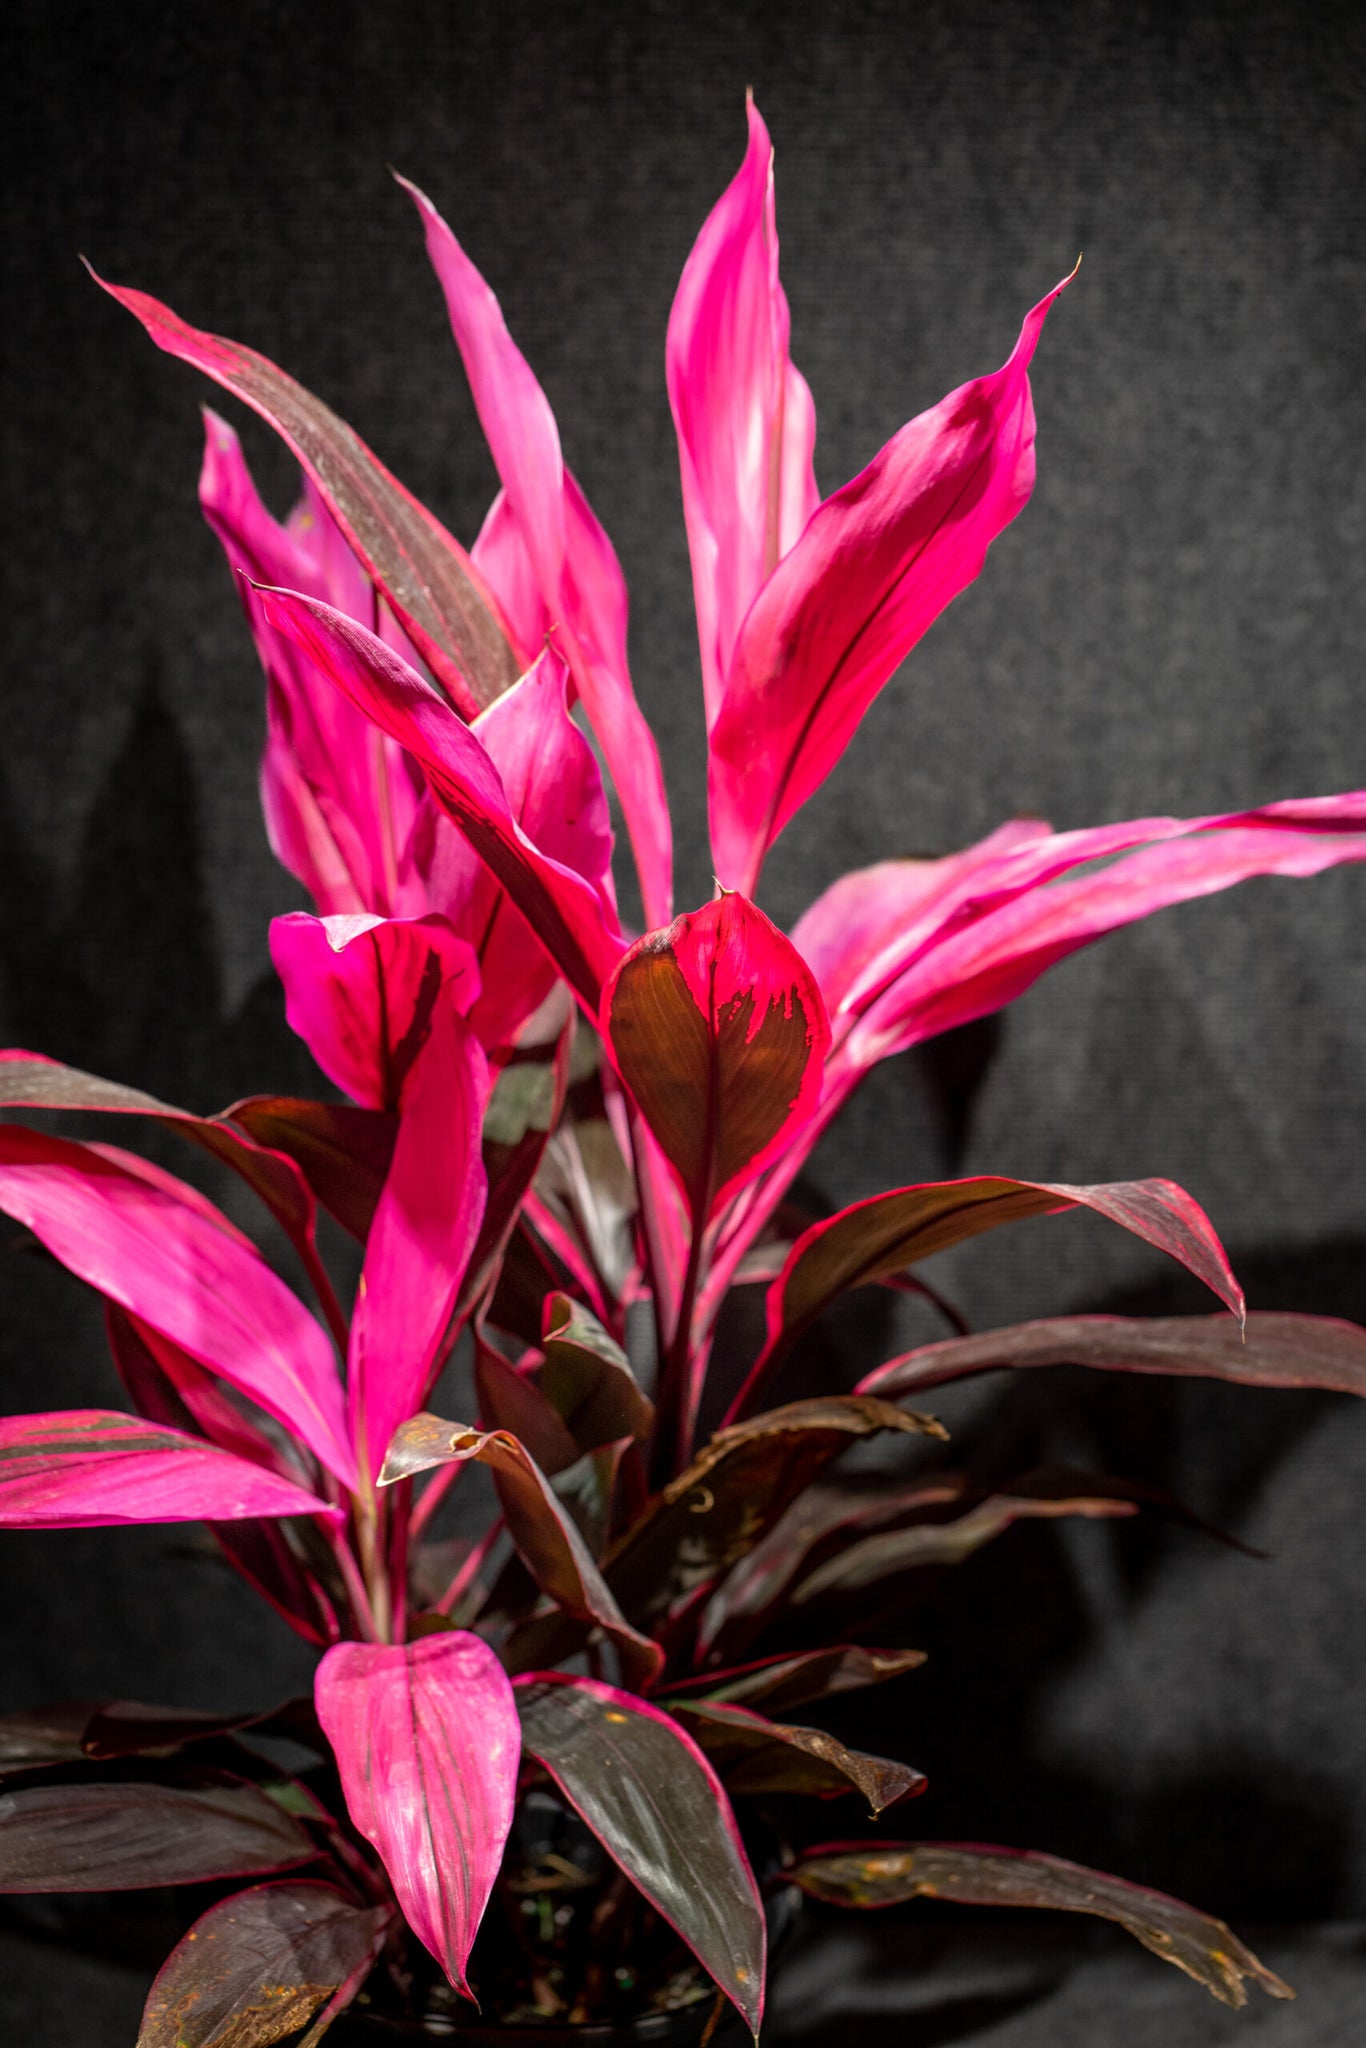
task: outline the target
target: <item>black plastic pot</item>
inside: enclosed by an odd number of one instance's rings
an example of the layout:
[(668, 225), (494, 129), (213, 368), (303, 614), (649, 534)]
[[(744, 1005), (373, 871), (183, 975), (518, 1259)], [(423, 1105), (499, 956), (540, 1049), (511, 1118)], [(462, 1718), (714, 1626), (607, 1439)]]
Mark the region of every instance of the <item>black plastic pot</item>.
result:
[[(404, 2042), (415, 2048), (446, 2042), (452, 2048), (693, 2048), (700, 2040), (714, 2007), (710, 1997), (676, 2011), (646, 2015), (626, 2025), (499, 2025), (477, 2020), (472, 2024), (392, 2019), (354, 2009), (335, 2022), (326, 2039), (337, 2048), (400, 2048)], [(732, 2031), (724, 2020), (712, 2038), (717, 2048)]]

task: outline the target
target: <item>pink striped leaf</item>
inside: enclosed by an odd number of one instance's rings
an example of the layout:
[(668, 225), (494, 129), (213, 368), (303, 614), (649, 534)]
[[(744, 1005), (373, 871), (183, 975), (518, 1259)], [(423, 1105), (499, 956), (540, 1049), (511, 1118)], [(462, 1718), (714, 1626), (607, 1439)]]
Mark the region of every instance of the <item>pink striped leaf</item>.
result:
[(407, 1075), (428, 1034), (438, 1000), (466, 1015), (480, 990), (479, 969), (473, 949), (439, 916), (392, 920), (361, 914), (317, 918), (298, 912), (275, 918), (270, 925), (270, 954), (285, 990), (287, 1019), (329, 1077), (361, 1106), (393, 1112), (399, 1108)]
[(336, 1886), (314, 1880), (288, 1880), (253, 1887), (214, 1904), (196, 1920), (158, 1972), (144, 2010), (136, 2048), (266, 2048), (296, 2036), (312, 2019), (342, 2010), (372, 1967), (394, 1917), (391, 1907), (362, 1907)]
[(488, 1190), (480, 1145), (488, 1089), (488, 1064), (468, 1023), (452, 1009), (439, 1006), (431, 1020), (430, 1033), (407, 1078), (394, 1153), (368, 1235), (364, 1266), (350, 1333), (348, 1401), (358, 1460), (368, 1478), (378, 1473), (393, 1432), (424, 1403), (437, 1374), (460, 1287), (479, 1235)]
[(783, 1271), (768, 1291), (766, 1347), (730, 1412), (745, 1413), (782, 1354), (843, 1291), (882, 1279), (919, 1260), (1001, 1225), (1081, 1207), (1094, 1211), (1177, 1259), (1229, 1304), (1241, 1321), (1245, 1314), (1244, 1298), (1213, 1227), (1201, 1207), (1178, 1185), (1163, 1179), (1090, 1185), (1041, 1184), (988, 1176), (952, 1182), (919, 1184), (872, 1197), (810, 1227), (795, 1243)]
[(1082, 1316), (1045, 1319), (917, 1347), (866, 1375), (857, 1390), (889, 1399), (988, 1371), (1074, 1365), (1108, 1371), (1212, 1378), (1253, 1386), (1319, 1388), (1366, 1397), (1366, 1329), (1336, 1318), (1273, 1312), (1251, 1312), (1242, 1326), (1235, 1317), (1222, 1315), (1157, 1318)]
[(1244, 1979), (1276, 1998), (1292, 1998), (1293, 1992), (1251, 1952), (1225, 1924), (1166, 1895), (1043, 1853), (964, 1843), (841, 1843), (807, 1848), (787, 1870), (786, 1877), (814, 1898), (847, 1907), (878, 1908), (924, 1897), (981, 1905), (1038, 1908), (1093, 1914), (1116, 1922), (1158, 1957), (1177, 1966), (1229, 2007), (1243, 2007), (1247, 2001)]
[(821, 505), (756, 596), (739, 633), (710, 741), (711, 844), (721, 882), (752, 894), (768, 847), (833, 768), (873, 699), (938, 615), (981, 571), (989, 545), (1023, 508), (1033, 488), (1035, 423), (1027, 372), (1042, 326), (1066, 279), (1029, 312), (1014, 351), (1001, 370), (963, 386), (901, 429), (863, 472)]
[(513, 1687), (525, 1748), (546, 1768), (566, 1798), (635, 1885), (677, 1931), (758, 2037), (764, 2002), (766, 1929), (758, 1891), (725, 1790), (697, 1743), (673, 1718), (632, 1694), (593, 1679), (543, 1672), (518, 1677)]
[(538, 847), (519, 824), (500, 776), (487, 750), (433, 689), (375, 636), (326, 605), (285, 591), (262, 591), (267, 617), (303, 647), (324, 673), (420, 762), (435, 800), (460, 829), (530, 923), (568, 981), (595, 1016), (603, 984), (625, 946), (608, 891)]
[(616, 1647), (629, 1683), (644, 1688), (658, 1676), (664, 1658), (659, 1646), (629, 1624), (602, 1577), (571, 1513), (520, 1440), (502, 1431), (483, 1432), (422, 1413), (407, 1421), (394, 1435), (379, 1478), (382, 1486), (443, 1464), (475, 1460), (491, 1470), (512, 1544), (538, 1586), (569, 1616), (601, 1631)]
[(72, 1410), (0, 1419), (0, 1527), (65, 1528), (330, 1513), (328, 1504), (277, 1473), (181, 1431), (107, 1410)]
[(755, 906), (740, 895), (729, 893), (638, 941), (622, 959), (603, 997), (602, 1029), (615, 1065), (676, 1174), (688, 1201), (695, 1231), (700, 1231), (730, 1195), (758, 1176), (816, 1111), (829, 1032), (824, 1005), (811, 973), (793, 946)]
[(0, 1210), (27, 1226), (67, 1269), (186, 1351), (291, 1429), (346, 1486), (354, 1484), (355, 1465), (346, 1434), (337, 1361), (321, 1328), (257, 1252), (203, 1214), (199, 1196), (175, 1197), (169, 1175), (157, 1186), (82, 1145), (15, 1126), (0, 1127)]
[(380, 1854), (408, 1924), (440, 1963), (456, 1990), (470, 1997), (465, 1975), (467, 1958), (498, 1870), (511, 1821), (520, 1752), (520, 1730), (509, 1681), (495, 1654), (479, 1637), (455, 1630), (405, 1645), (338, 1644), (323, 1657), (314, 1682), (318, 1717), (335, 1753), (351, 1820)]
[(436, 519), (394, 478), (350, 428), (309, 392), (258, 353), (223, 338), (193, 328), (148, 294), (107, 284), (92, 271), (97, 283), (138, 318), (157, 347), (201, 370), (252, 408), (278, 432), (313, 478), (352, 548), (383, 591), (441, 683), (470, 716), (514, 681), (518, 664), (492, 600), (468, 557)]
[(508, 332), (496, 297), (430, 201), (413, 184), (399, 178), (418, 210), (480, 418), (503, 487), (502, 514), (519, 538), (545, 615), (545, 625), (564, 654), (619, 796), (639, 868), (647, 920), (662, 924), (669, 916), (671, 853), (669, 812), (655, 741), (632, 693), (626, 658), (627, 595), (615, 552), (577, 484), (564, 467), (556, 422), (545, 394)]
[(793, 546), (820, 499), (812, 468), (815, 416), (809, 389), (789, 359), (789, 312), (779, 277), (771, 142), (751, 96), (747, 106), (748, 144), (741, 170), (714, 206), (684, 267), (670, 316), (666, 349), (666, 377), (679, 446), (684, 508), (692, 565), (708, 726), (716, 719), (737, 636), (745, 615), (780, 558)]

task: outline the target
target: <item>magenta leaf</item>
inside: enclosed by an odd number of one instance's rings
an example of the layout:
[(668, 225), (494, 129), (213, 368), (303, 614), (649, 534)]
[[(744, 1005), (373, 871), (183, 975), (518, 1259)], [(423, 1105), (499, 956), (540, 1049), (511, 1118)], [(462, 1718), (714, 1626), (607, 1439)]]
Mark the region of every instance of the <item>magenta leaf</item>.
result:
[(679, 443), (684, 508), (691, 556), (708, 726), (716, 719), (736, 640), (751, 604), (781, 557), (791, 549), (820, 500), (811, 464), (816, 420), (809, 390), (789, 359), (789, 312), (779, 277), (771, 142), (752, 98), (748, 101), (748, 147), (740, 171), (712, 210), (685, 265), (671, 312), (666, 351), (667, 384)]
[(1043, 1184), (992, 1177), (978, 1177), (954, 1182), (919, 1184), (870, 1198), (810, 1227), (795, 1243), (784, 1268), (768, 1293), (768, 1335), (765, 1349), (731, 1410), (742, 1414), (793, 1342), (846, 1289), (882, 1280), (914, 1262), (1001, 1225), (1083, 1206), (1176, 1258), (1233, 1308), (1241, 1321), (1245, 1313), (1243, 1295), (1209, 1219), (1197, 1203), (1175, 1183), (1159, 1179), (1091, 1185)]
[(1001, 370), (963, 386), (901, 429), (863, 472), (822, 504), (758, 593), (740, 628), (711, 738), (710, 795), (713, 854), (721, 883), (752, 894), (768, 847), (835, 765), (872, 700), (937, 616), (979, 574), (990, 544), (1021, 510), (1033, 489), (1035, 424), (1027, 372), (1043, 323), (1065, 280), (1028, 314), (1015, 349)]
[(316, 918), (303, 913), (290, 913), (271, 921), (270, 954), (285, 990), (287, 1019), (327, 1075), (360, 1106), (394, 1113), (399, 1108), (407, 1075), (429, 1032), (438, 1001), (466, 1014), (479, 992), (479, 970), (473, 949), (440, 916), (390, 920), (362, 914)]
[(460, 1286), (476, 1243), (487, 1192), (481, 1149), (481, 1130), (488, 1085), (487, 1062), (468, 1024), (444, 1004), (431, 1017), (430, 1034), (408, 1076), (394, 1154), (368, 1237), (364, 1267), (350, 1333), (348, 1401), (358, 1459), (368, 1478), (378, 1472), (394, 1430), (424, 1402), (436, 1377)]
[(109, 1410), (72, 1410), (0, 1419), (0, 1527), (65, 1528), (330, 1513), (328, 1504), (274, 1472), (195, 1437)]
[(237, 1233), (210, 1220), (201, 1197), (160, 1174), (155, 1182), (118, 1166), (95, 1149), (14, 1126), (0, 1127), (0, 1209), (26, 1225), (61, 1263), (247, 1395), (298, 1435), (346, 1486), (354, 1483), (356, 1469), (346, 1434), (336, 1359), (322, 1330), (291, 1291)]
[(546, 624), (526, 637), (530, 646), (548, 629), (563, 652), (620, 798), (639, 870), (648, 921), (662, 924), (669, 916), (671, 853), (669, 812), (654, 738), (633, 696), (626, 661), (626, 591), (614, 550), (574, 480), (564, 468), (556, 423), (545, 394), (509, 334), (496, 298), (431, 202), (415, 186), (400, 178), (422, 218), (429, 257), (438, 276), (477, 408), (503, 487), (500, 512), (520, 543)]
[(725, 1781), (728, 1793), (757, 1795), (789, 1792), (826, 1799), (857, 1791), (867, 1800), (871, 1819), (900, 1800), (923, 1791), (927, 1782), (921, 1771), (898, 1761), (850, 1749), (826, 1731), (773, 1721), (744, 1705), (703, 1701), (670, 1700), (667, 1709), (693, 1736)]
[(766, 1931), (758, 1891), (724, 1788), (699, 1747), (677, 1722), (639, 1698), (596, 1680), (537, 1672), (514, 1681), (524, 1747), (546, 1768), (568, 1801), (635, 1885), (679, 1933), (757, 2035), (763, 2011)]
[(1253, 1311), (1242, 1328), (1236, 1318), (1222, 1315), (1157, 1318), (1082, 1316), (1046, 1319), (919, 1347), (867, 1374), (858, 1390), (890, 1399), (989, 1370), (1074, 1365), (1112, 1371), (1221, 1379), (1253, 1386), (1322, 1388), (1366, 1397), (1366, 1329), (1335, 1318)]
[(810, 1848), (787, 1870), (787, 1877), (810, 1895), (834, 1904), (865, 1908), (889, 1906), (922, 1896), (979, 1905), (1042, 1908), (1092, 1914), (1115, 1921), (1156, 1955), (1180, 1968), (1227, 2006), (1246, 2005), (1245, 1978), (1275, 1998), (1291, 1998), (1294, 1992), (1259, 1961), (1226, 1925), (1166, 1895), (1042, 1853), (975, 1844), (941, 1843), (834, 1844)]
[(286, 591), (262, 591), (267, 617), (306, 651), (322, 671), (420, 762), (434, 797), (508, 892), (585, 1005), (596, 1016), (602, 985), (623, 950), (618, 921), (603, 888), (539, 848), (520, 826), (493, 759), (472, 732), (427, 683), (371, 633), (328, 606)]
[(478, 1236), (469, 1260), (458, 1306), (464, 1314), (471, 1311), (493, 1281), (563, 1108), (569, 1075), (573, 1033), (571, 1015), (553, 1044), (522, 1048), (498, 1071), (484, 1114), (482, 1141), (488, 1197)]
[(157, 1974), (145, 2007), (136, 2048), (266, 2048), (297, 2035), (345, 1986), (358, 1989), (380, 1950), (393, 1916), (387, 1907), (362, 1908), (337, 1887), (312, 1879), (259, 1885), (216, 1903), (195, 1922)]
[(190, 1785), (124, 1780), (112, 1782), (80, 1778), (59, 1784), (11, 1785), (0, 1805), (0, 1893), (77, 1892), (152, 1888), (274, 1872), (312, 1861), (318, 1852), (305, 1828), (256, 1785), (219, 1773), (200, 1773), (201, 1781)]
[(823, 1001), (807, 966), (788, 940), (744, 897), (729, 893), (638, 941), (622, 959), (603, 997), (602, 1028), (615, 1064), (678, 1177), (699, 1231), (732, 1193), (756, 1177), (816, 1111), (829, 1032)]
[(566, 1614), (601, 1631), (615, 1644), (630, 1684), (647, 1687), (662, 1669), (662, 1650), (628, 1623), (604, 1581), (571, 1513), (519, 1440), (502, 1432), (482, 1432), (421, 1413), (398, 1429), (379, 1477), (383, 1486), (444, 1463), (472, 1460), (486, 1465), (492, 1473), (513, 1546), (537, 1584)]
[(351, 1820), (382, 1857), (407, 1923), (441, 1964), (455, 1989), (469, 1996), (464, 1967), (494, 1881), (511, 1821), (520, 1750), (519, 1726), (509, 1681), (492, 1649), (476, 1636), (458, 1631), (429, 1636), (409, 1645), (338, 1644), (324, 1656), (314, 1688), (319, 1718), (336, 1756)]
[(443, 685), (470, 712), (490, 702), (514, 681), (518, 665), (495, 609), (467, 555), (435, 519), (383, 466), (353, 431), (315, 397), (262, 356), (231, 341), (194, 329), (146, 293), (110, 285), (96, 277), (97, 282), (139, 319), (158, 347), (199, 369), (238, 397), (274, 427), (314, 479), (350, 544), (387, 597)]

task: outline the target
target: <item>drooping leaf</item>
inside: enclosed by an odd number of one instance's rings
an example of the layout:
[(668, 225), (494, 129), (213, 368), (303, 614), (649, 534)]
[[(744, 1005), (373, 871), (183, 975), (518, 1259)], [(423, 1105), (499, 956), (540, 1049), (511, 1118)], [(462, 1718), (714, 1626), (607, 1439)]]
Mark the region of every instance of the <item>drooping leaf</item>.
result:
[(95, 1891), (151, 1888), (284, 1870), (311, 1861), (318, 1851), (304, 1827), (256, 1785), (218, 1773), (201, 1773), (201, 1782), (185, 1785), (135, 1780), (113, 1782), (81, 1778), (58, 1784), (12, 1785), (0, 1803), (0, 1892)]
[(681, 1684), (669, 1682), (670, 1699), (705, 1698), (708, 1702), (761, 1707), (768, 1713), (785, 1713), (806, 1702), (888, 1681), (924, 1663), (926, 1654), (920, 1650), (874, 1649), (856, 1645), (837, 1645), (826, 1648), (766, 1658), (746, 1666), (697, 1674)]
[(536, 585), (546, 624), (527, 640), (532, 646), (548, 628), (560, 645), (617, 790), (636, 857), (648, 922), (663, 923), (669, 916), (671, 853), (669, 814), (655, 740), (634, 699), (626, 659), (626, 590), (612, 545), (563, 462), (556, 423), (545, 394), (509, 334), (496, 298), (431, 202), (415, 186), (400, 178), (422, 218), (429, 257), (440, 280), (477, 409), (503, 488), (501, 514), (516, 530)]
[(277, 1148), (244, 1125), (238, 1130), (229, 1120), (234, 1111), (206, 1119), (162, 1103), (143, 1091), (97, 1077), (37, 1054), (16, 1049), (0, 1051), (0, 1106), (148, 1115), (164, 1123), (174, 1132), (232, 1168), (265, 1203), (289, 1237), (322, 1295), (328, 1292), (316, 1250), (314, 1205), (308, 1182), (285, 1146)]
[(434, 797), (505, 889), (592, 1015), (596, 1016), (603, 985), (624, 949), (616, 912), (603, 889), (537, 846), (520, 825), (491, 756), (465, 724), (412, 669), (367, 630), (324, 604), (284, 591), (261, 592), (267, 617), (307, 652), (325, 674), (420, 762)]
[(925, 1776), (908, 1764), (850, 1749), (825, 1731), (773, 1721), (745, 1706), (718, 1701), (670, 1700), (667, 1709), (694, 1736), (734, 1795), (789, 1792), (830, 1799), (856, 1790), (867, 1800), (872, 1818), (903, 1798), (925, 1790)]
[(730, 893), (636, 942), (620, 962), (603, 998), (601, 1029), (617, 1069), (678, 1176), (698, 1231), (730, 1195), (756, 1176), (816, 1110), (830, 1029), (814, 978), (791, 944), (751, 902)]
[(362, 1908), (334, 1885), (308, 1880), (258, 1885), (217, 1903), (198, 1919), (159, 1971), (146, 2003), (136, 2048), (268, 2048), (295, 2035), (347, 1986), (357, 1989), (378, 1953), (393, 1916), (387, 1907)]
[(377, 459), (353, 431), (314, 396), (262, 356), (231, 341), (194, 329), (148, 294), (111, 285), (95, 280), (139, 319), (158, 347), (199, 369), (251, 407), (279, 433), (315, 481), (346, 538), (396, 611), (435, 674), (468, 716), (493, 700), (515, 680), (519, 665), (488, 592), (463, 549)]
[(717, 1434), (683, 1472), (656, 1495), (607, 1556), (605, 1577), (625, 1612), (637, 1621), (660, 1614), (722, 1575), (757, 1544), (803, 1490), (851, 1443), (889, 1430), (943, 1438), (947, 1433), (934, 1420), (863, 1398), (835, 1396), (792, 1403)]
[(1265, 1387), (1313, 1387), (1366, 1396), (1366, 1329), (1336, 1318), (1253, 1311), (1242, 1328), (1232, 1315), (1151, 1318), (1084, 1316), (1046, 1319), (919, 1347), (867, 1374), (859, 1389), (889, 1399), (985, 1371), (1065, 1365), (1138, 1373), (1212, 1378)]
[(1220, 1242), (1204, 1210), (1177, 1184), (1160, 1179), (1092, 1185), (1046, 1184), (984, 1176), (957, 1181), (915, 1185), (872, 1196), (811, 1227), (798, 1239), (767, 1300), (768, 1333), (764, 1351), (732, 1408), (731, 1415), (744, 1413), (790, 1344), (845, 1290), (881, 1280), (908, 1265), (1001, 1225), (1082, 1207), (1091, 1210), (1180, 1261), (1243, 1318), (1245, 1301)]
[(636, 1886), (682, 1937), (757, 2035), (763, 2011), (766, 1929), (758, 1892), (724, 1788), (696, 1743), (674, 1719), (638, 1698), (595, 1680), (541, 1672), (518, 1678), (513, 1686), (525, 1748), (545, 1767), (569, 1802)]
[(771, 142), (752, 97), (748, 105), (748, 145), (742, 168), (711, 211), (685, 264), (670, 316), (666, 352), (667, 383), (678, 439), (708, 726), (716, 719), (737, 636), (750, 606), (778, 561), (792, 547), (820, 499), (811, 465), (816, 421), (810, 391), (788, 357), (789, 313), (779, 277)]
[(367, 914), (318, 918), (297, 911), (271, 920), (270, 954), (285, 991), (287, 1020), (331, 1079), (361, 1107), (390, 1112), (399, 1110), (408, 1074), (432, 1027), (433, 1012), (440, 1001), (465, 1015), (479, 992), (479, 970), (473, 948), (440, 916), (390, 920)]
[(1115, 1921), (1161, 1959), (1173, 1963), (1227, 2005), (1240, 2008), (1247, 2002), (1246, 1979), (1277, 1999), (1295, 1995), (1224, 1924), (1168, 1896), (1046, 1854), (975, 1844), (826, 1844), (805, 1853), (785, 1874), (813, 1897), (842, 1905), (869, 1908), (893, 1905), (921, 1896), (981, 1905), (1043, 1908), (1092, 1914)]
[(0, 1527), (50, 1529), (329, 1513), (329, 1504), (276, 1473), (193, 1436), (112, 1411), (72, 1410), (0, 1419)]
[(293, 1159), (319, 1202), (361, 1243), (365, 1241), (392, 1157), (398, 1120), (388, 1114), (351, 1105), (273, 1096), (252, 1096), (235, 1103), (223, 1112), (223, 1118), (241, 1126), (259, 1143)]
[(351, 1821), (379, 1852), (409, 1925), (441, 1964), (455, 1988), (467, 1996), (466, 1960), (494, 1881), (511, 1821), (520, 1749), (519, 1726), (509, 1681), (492, 1650), (479, 1638), (459, 1630), (428, 1636), (408, 1645), (338, 1644), (321, 1660), (314, 1686), (319, 1719), (336, 1755)]
[(600, 1629), (616, 1644), (628, 1682), (644, 1687), (657, 1675), (663, 1660), (660, 1648), (628, 1623), (602, 1577), (570, 1513), (522, 1443), (501, 1432), (481, 1432), (422, 1413), (404, 1424), (393, 1437), (379, 1478), (383, 1486), (444, 1463), (472, 1459), (486, 1465), (492, 1473), (510, 1537), (525, 1566), (542, 1590), (570, 1616)]
[(98, 1702), (72, 1701), (0, 1714), (0, 1776), (83, 1760), (82, 1738), (91, 1717), (97, 1710)]
[(368, 1477), (377, 1474), (394, 1430), (425, 1401), (439, 1370), (443, 1346), (483, 1216), (486, 1188), (481, 1149), (482, 1122), (488, 1087), (488, 1064), (470, 1026), (452, 1007), (442, 1004), (433, 1012), (429, 1034), (408, 1075), (394, 1153), (370, 1230), (349, 1343), (348, 1405), (357, 1455)]
[(1059, 284), (1027, 316), (1015, 349), (1001, 370), (966, 385), (902, 428), (859, 475), (819, 506), (758, 593), (739, 630), (711, 740), (709, 783), (713, 856), (721, 883), (752, 894), (768, 847), (838, 761), (870, 703), (936, 617), (981, 571), (989, 545), (1026, 504), (1034, 482), (1034, 418), (1027, 371), (1048, 311), (1065, 285)]
[(291, 1429), (347, 1487), (355, 1483), (355, 1465), (345, 1428), (340, 1381), (334, 1354), (321, 1328), (292, 1292), (234, 1230), (218, 1226), (195, 1190), (180, 1194), (172, 1176), (130, 1172), (96, 1149), (15, 1126), (0, 1127), (0, 1209), (28, 1227), (69, 1270), (185, 1350)]

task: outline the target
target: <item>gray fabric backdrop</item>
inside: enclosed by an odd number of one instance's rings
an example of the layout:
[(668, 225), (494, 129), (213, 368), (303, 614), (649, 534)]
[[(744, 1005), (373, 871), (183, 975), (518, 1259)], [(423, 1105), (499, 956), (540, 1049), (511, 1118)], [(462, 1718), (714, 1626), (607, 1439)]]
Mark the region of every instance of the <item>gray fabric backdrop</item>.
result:
[[(302, 899), (268, 854), (255, 801), (262, 687), (219, 551), (194, 509), (202, 388), (88, 283), (76, 256), (271, 354), (331, 402), (466, 541), (478, 530), (493, 480), (415, 224), (385, 165), (423, 183), (486, 271), (557, 411), (567, 454), (617, 544), (633, 592), (632, 661), (675, 799), (683, 903), (707, 894), (700, 697), (661, 345), (676, 276), (705, 212), (740, 160), (748, 83), (772, 127), (794, 354), (817, 396), (821, 487), (843, 482), (907, 416), (1005, 357), (1025, 309), (1086, 251), (1036, 358), (1040, 485), (1027, 513), (881, 699), (843, 763), (774, 855), (763, 900), (786, 920), (842, 868), (894, 851), (948, 850), (1023, 809), (1065, 826), (1326, 792), (1366, 782), (1358, 655), (1363, 636), (1366, 254), (1361, 137), (1366, 19), (1349, 7), (988, 4), (554, 7), (356, 4), (100, 8), (25, 4), (7, 68), (5, 749), (0, 757), (0, 1016), (5, 1036), (207, 1110), (245, 1091), (313, 1086), (267, 968), (266, 920)], [(940, 1404), (983, 1471), (1002, 1476), (1047, 1453), (1166, 1486), (1272, 1555), (1262, 1564), (1162, 1528), (1029, 1532), (965, 1569), (923, 1616), (931, 1667), (878, 1701), (875, 1735), (931, 1772), (918, 1826), (1070, 1852), (1244, 1916), (1366, 1912), (1366, 1629), (1360, 1612), (1366, 1414), (1345, 1401), (1052, 1375)], [(1167, 1173), (1207, 1204), (1254, 1303), (1366, 1317), (1363, 871), (1263, 884), (1172, 913), (1063, 966), (1001, 1022), (890, 1064), (819, 1156), (812, 1183), (832, 1203), (910, 1178), (981, 1169), (1072, 1181)], [(308, 1660), (174, 1530), (5, 1539), (2, 1703), (74, 1693), (261, 1702), (304, 1677)], [(1055, 1219), (964, 1249), (939, 1274), (980, 1324), (1069, 1309), (1202, 1307), (1160, 1259), (1100, 1225)], [(62, 1274), (19, 1256), (4, 1262), (3, 1406), (111, 1400), (96, 1308)], [(825, 1369), (846, 1381), (898, 1338), (885, 1304), (864, 1304), (832, 1329)], [(253, 422), (248, 453), (279, 505), (288, 467)]]

